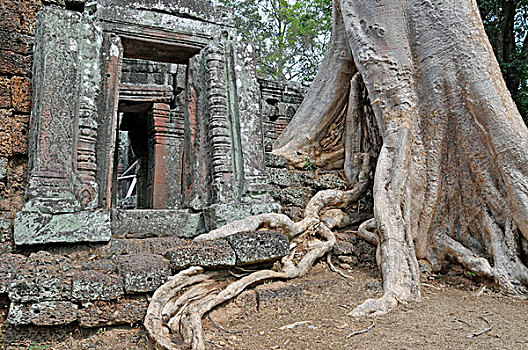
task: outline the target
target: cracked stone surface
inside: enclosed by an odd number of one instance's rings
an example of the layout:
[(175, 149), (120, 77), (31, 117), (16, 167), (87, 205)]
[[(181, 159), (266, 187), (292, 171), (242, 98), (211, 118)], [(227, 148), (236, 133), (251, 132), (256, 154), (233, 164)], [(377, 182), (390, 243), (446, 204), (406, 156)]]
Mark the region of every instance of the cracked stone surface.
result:
[(219, 240), (207, 241), (195, 243), (189, 242), (180, 245), (166, 253), (166, 258), (170, 260), (171, 268), (174, 270), (180, 270), (192, 266), (213, 267), (230, 266), (234, 266), (236, 262), (236, 258), (235, 253), (227, 241), (228, 240), (220, 239)]
[(277, 231), (248, 231), (239, 233), (226, 237), (229, 243), (235, 252), (237, 260), (237, 264), (247, 264), (278, 260), (289, 253), (289, 241), (288, 237)]

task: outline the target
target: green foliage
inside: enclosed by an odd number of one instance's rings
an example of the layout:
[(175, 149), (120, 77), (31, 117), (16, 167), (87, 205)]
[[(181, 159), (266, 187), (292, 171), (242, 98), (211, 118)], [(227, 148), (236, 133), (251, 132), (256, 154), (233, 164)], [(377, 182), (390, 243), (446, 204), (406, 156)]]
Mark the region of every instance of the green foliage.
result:
[(28, 350), (42, 350), (49, 349), (49, 347), (48, 346), (44, 346), (40, 345), (36, 342), (34, 341), (32, 345), (30, 346), (29, 346)]
[(330, 37), (332, 21), (332, 4), (330, 0), (219, 0), (225, 5), (234, 8), (241, 40), (254, 44), (257, 54), (257, 68), (260, 77), (275, 79), (283, 79), (304, 81), (313, 79), (319, 63), (323, 57)]
[(518, 108), (526, 123), (528, 123), (528, 0), (477, 0), (480, 12), (486, 31), (498, 60), (507, 85)]
[(303, 169), (307, 171), (312, 171), (316, 170), (316, 166), (315, 165), (310, 159), (311, 158), (306, 157), (305, 160), (305, 164), (303, 165)]

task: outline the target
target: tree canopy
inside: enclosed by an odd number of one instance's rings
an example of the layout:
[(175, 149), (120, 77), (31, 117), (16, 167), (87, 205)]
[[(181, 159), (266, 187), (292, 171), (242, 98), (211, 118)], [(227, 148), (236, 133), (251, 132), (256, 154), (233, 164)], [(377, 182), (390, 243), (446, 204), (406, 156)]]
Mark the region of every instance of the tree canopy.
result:
[(236, 11), (237, 25), (241, 39), (247, 42), (253, 43), (257, 51), (258, 74), (263, 77), (284, 80), (311, 80), (314, 76), (318, 66), (325, 52), (330, 37), (332, 13), (332, 5), (330, 0), (267, 0), (263, 1), (251, 0), (220, 0), (223, 4), (231, 7)]

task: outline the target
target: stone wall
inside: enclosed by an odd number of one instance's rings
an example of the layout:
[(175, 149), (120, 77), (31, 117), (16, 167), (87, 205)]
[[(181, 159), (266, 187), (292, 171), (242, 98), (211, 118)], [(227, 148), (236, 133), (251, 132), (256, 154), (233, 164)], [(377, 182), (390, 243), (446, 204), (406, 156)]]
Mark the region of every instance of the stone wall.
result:
[(274, 142), (285, 129), (301, 104), (308, 89), (308, 83), (303, 83), (288, 81), (275, 81), (259, 79), (261, 94), (263, 119), (264, 137), (265, 150), (268, 152), (272, 151)]
[[(281, 204), (283, 213), (287, 215), (295, 221), (299, 221), (303, 219), (303, 212), (310, 199), (319, 191), (330, 189), (345, 190), (351, 189), (351, 185), (346, 179), (342, 171), (328, 171), (321, 169), (317, 169), (308, 159), (303, 169), (288, 169), (286, 166), (286, 160), (282, 157), (267, 153), (266, 156), (266, 163), (272, 187), (271, 194), (275, 200)], [(353, 223), (359, 223), (372, 217), (373, 205), (373, 201), (371, 192), (357, 203), (352, 204), (347, 210), (354, 212)]]
[(240, 232), (224, 239), (195, 243), (191, 241), (177, 238), (112, 239), (110, 243), (91, 250), (86, 249), (75, 252), (39, 251), (28, 255), (16, 254), (0, 254), (0, 295), (7, 295), (9, 304), (8, 323), (15, 326), (31, 325), (36, 326), (51, 326), (64, 325), (76, 322), (83, 327), (94, 327), (137, 323), (143, 320), (148, 304), (147, 297), (166, 281), (169, 276), (192, 265), (214, 268), (228, 268), (238, 265), (272, 262), (289, 253), (289, 239), (281, 233), (270, 231)]
[(12, 229), (12, 224), (14, 216), (22, 207), (27, 178), (27, 168), (28, 132), (31, 101), (32, 52), (33, 48), (35, 31), (35, 14), (44, 6), (40, 0), (3, 0), (0, 5), (0, 15), (2, 19), (0, 41), (0, 252), (7, 252), (13, 250)]

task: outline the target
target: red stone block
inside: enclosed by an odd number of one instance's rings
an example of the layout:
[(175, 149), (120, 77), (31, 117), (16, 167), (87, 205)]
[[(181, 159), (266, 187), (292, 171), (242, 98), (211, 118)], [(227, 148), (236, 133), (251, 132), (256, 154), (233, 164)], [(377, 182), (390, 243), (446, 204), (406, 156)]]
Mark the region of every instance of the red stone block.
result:
[(12, 155), (12, 139), (13, 119), (12, 114), (13, 116), (12, 110), (0, 109), (0, 156), (8, 158)]
[(27, 115), (25, 119), (23, 115), (15, 118), (15, 121), (13, 127), (12, 134), (12, 138), (11, 142), (13, 155), (27, 155), (28, 151), (28, 128), (29, 128), (27, 120)]
[(0, 37), (0, 47), (4, 50), (22, 54), (27, 55), (31, 54), (34, 41), (33, 37), (29, 35), (19, 33), (15, 31), (10, 31), (6, 30)]
[(29, 75), (31, 68), (31, 57), (4, 50), (0, 50), (0, 60), (3, 64), (0, 65), (0, 74), (12, 74)]
[(31, 106), (31, 82), (27, 77), (16, 76), (11, 79), (11, 89), (12, 103), (15, 111), (20, 112), (24, 112), (29, 113)]
[(4, 77), (0, 77), (0, 108), (9, 108), (12, 106), (11, 101), (11, 95), (10, 82), (8, 78)]

